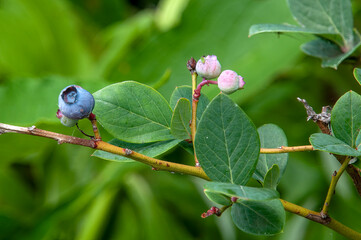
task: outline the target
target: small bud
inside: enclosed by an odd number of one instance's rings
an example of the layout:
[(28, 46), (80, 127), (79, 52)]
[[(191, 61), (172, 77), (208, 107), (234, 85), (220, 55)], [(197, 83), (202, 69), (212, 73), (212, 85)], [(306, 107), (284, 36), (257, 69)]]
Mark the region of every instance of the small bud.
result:
[(221, 91), (226, 94), (230, 94), (238, 90), (238, 89), (242, 89), (245, 84), (243, 77), (240, 76), (235, 72), (231, 70), (226, 70), (222, 72), (218, 78), (218, 86)]
[(194, 58), (192, 56), (189, 61), (188, 59), (187, 66), (187, 68), (192, 74), (195, 70), (196, 66), (196, 62)]
[(219, 76), (221, 72), (221, 66), (218, 60), (217, 61), (217, 56), (213, 55), (209, 55), (205, 57), (203, 57), (199, 60), (198, 61), (196, 65), (196, 71), (198, 74), (200, 76), (206, 79), (211, 79), (215, 78)]

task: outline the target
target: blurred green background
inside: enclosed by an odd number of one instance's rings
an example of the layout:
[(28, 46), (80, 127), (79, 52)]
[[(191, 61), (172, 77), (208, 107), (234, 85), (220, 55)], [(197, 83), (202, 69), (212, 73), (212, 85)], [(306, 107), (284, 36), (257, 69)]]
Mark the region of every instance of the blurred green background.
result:
[[(298, 46), (310, 38), (305, 35), (258, 35), (248, 39), (248, 29), (253, 23), (294, 23), (285, 0), (198, 0), (31, 0), (0, 0), (0, 122), (25, 126), (32, 126), (75, 136), (81, 136), (76, 129), (63, 127), (55, 116), (59, 91), (68, 85), (76, 83), (93, 92), (111, 83), (129, 80), (134, 80), (156, 87), (168, 100), (175, 86), (191, 85), (186, 63), (191, 56), (197, 59), (203, 55), (216, 54), (223, 68), (236, 71), (246, 79), (245, 89), (231, 96), (249, 115), (257, 126), (272, 122), (285, 130), (290, 146), (308, 144), (308, 136), (318, 130), (314, 123), (306, 121), (306, 112), (295, 97), (306, 98), (318, 113), (323, 105), (332, 105), (345, 92), (351, 89), (361, 92), (352, 75), (352, 70), (357, 62), (347, 61), (336, 70), (321, 68), (321, 61), (304, 55)], [(212, 206), (202, 193), (203, 181), (192, 177), (152, 171), (149, 167), (136, 163), (123, 164), (105, 161), (91, 156), (92, 150), (77, 146), (59, 145), (53, 140), (15, 134), (0, 135), (0, 239), (239, 239), (266, 239), (245, 234), (234, 226), (227, 211), (221, 218), (211, 217), (201, 220), (200, 215)], [(288, 166), (279, 188), (282, 198), (317, 211), (321, 209), (331, 175), (338, 165), (329, 155), (317, 153), (291, 153)], [(344, 176), (339, 183), (330, 210), (330, 216), (361, 232), (361, 201), (348, 176)], [(343, 239), (343, 237), (325, 227), (288, 213), (284, 233), (269, 239)], [(171, 161), (193, 164), (191, 156), (182, 149), (177, 149), (162, 158)], [(352, 1), (356, 28), (361, 29), (361, 3)], [(205, 91), (210, 98), (217, 93), (217, 88), (210, 86)], [(90, 123), (81, 121), (80, 125), (86, 131), (91, 132)], [(112, 139), (103, 129), (102, 134), (104, 140)]]

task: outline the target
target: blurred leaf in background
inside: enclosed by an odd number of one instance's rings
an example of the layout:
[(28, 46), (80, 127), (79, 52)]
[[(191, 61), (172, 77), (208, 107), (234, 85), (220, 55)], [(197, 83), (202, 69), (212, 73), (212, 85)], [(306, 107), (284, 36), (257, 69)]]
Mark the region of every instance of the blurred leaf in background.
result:
[[(224, 69), (233, 69), (246, 79), (245, 89), (232, 95), (252, 119), (257, 127), (267, 123), (277, 124), (284, 130), (290, 146), (308, 144), (308, 137), (317, 130), (313, 123), (307, 123), (303, 106), (296, 101), (296, 97), (306, 98), (316, 111), (324, 105), (331, 105), (346, 91), (350, 89), (360, 92), (359, 86), (352, 76), (352, 65), (341, 65), (338, 71), (320, 68), (318, 61), (302, 54), (298, 47), (307, 37), (290, 37), (286, 34), (248, 37), (248, 29), (252, 24), (265, 23), (293, 22), (285, 0), (248, 0), (232, 1), (202, 0), (198, 1), (178, 0), (139, 0), (135, 1), (107, 0), (0, 0), (0, 122), (36, 127), (81, 137), (76, 128), (65, 128), (55, 119), (59, 91), (69, 84), (79, 84), (92, 93), (111, 83), (132, 80), (151, 85), (167, 82), (158, 89), (168, 100), (176, 86), (190, 85), (190, 74), (185, 65), (189, 58), (216, 53)], [(149, 167), (136, 163), (114, 163), (91, 157), (92, 150), (77, 146), (59, 145), (55, 141), (29, 136), (6, 134), (0, 136), (0, 239), (258, 239), (264, 238), (243, 234), (233, 225), (227, 212), (220, 218), (201, 219), (200, 215), (211, 206), (202, 191), (203, 181), (190, 177), (151, 171)], [(312, 153), (290, 154), (287, 168), (278, 188), (282, 198), (316, 210), (321, 208), (331, 174), (338, 167), (328, 155)], [(347, 177), (341, 181), (330, 210), (332, 216), (359, 231), (360, 200)], [(284, 233), (271, 239), (342, 239), (339, 235), (319, 225), (296, 216), (287, 215)], [(171, 161), (193, 164), (185, 150), (178, 149), (162, 158)], [(360, 29), (361, 4), (353, 0), (355, 27)], [(216, 86), (209, 86), (206, 92), (212, 97), (218, 93)], [(79, 122), (84, 131), (91, 132), (89, 124), (85, 120)], [(100, 128), (104, 141), (113, 138)], [(250, 185), (260, 186), (251, 181)]]

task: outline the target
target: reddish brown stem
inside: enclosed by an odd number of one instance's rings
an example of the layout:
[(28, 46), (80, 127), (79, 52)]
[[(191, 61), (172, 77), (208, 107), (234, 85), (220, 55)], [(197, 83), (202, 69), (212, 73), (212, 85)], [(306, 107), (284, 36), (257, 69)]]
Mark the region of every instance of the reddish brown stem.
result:
[(201, 90), (204, 85), (214, 84), (218, 84), (217, 81), (207, 80), (203, 79), (203, 80), (197, 87), (194, 91), (193, 98), (195, 100), (199, 100), (199, 98), (201, 95)]

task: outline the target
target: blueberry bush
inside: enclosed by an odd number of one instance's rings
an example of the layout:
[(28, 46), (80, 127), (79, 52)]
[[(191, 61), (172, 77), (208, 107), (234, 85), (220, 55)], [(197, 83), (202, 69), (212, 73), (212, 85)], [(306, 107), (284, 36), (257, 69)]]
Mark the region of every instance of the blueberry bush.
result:
[(0, 153), (2, 157), (0, 175), (0, 239), (224, 239), (361, 239), (360, 209), (361, 183), (361, 133), (361, 96), (357, 93), (361, 83), (359, 18), (361, 14), (361, 4), (351, 0), (225, 1), (123, 1), (55, 1), (37, 0), (31, 4), (21, 0), (2, 0), (0, 16), (4, 23), (0, 28), (3, 38), (0, 44)]

